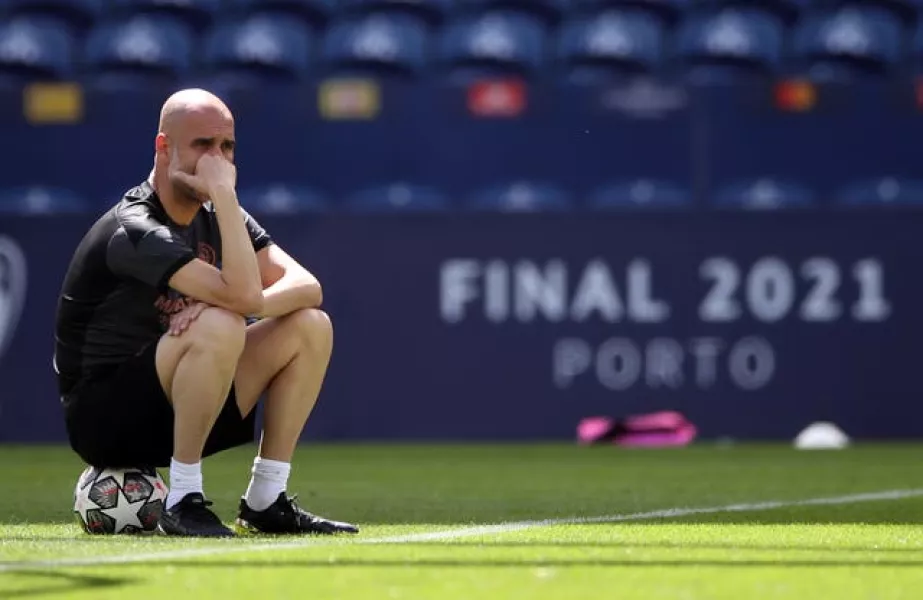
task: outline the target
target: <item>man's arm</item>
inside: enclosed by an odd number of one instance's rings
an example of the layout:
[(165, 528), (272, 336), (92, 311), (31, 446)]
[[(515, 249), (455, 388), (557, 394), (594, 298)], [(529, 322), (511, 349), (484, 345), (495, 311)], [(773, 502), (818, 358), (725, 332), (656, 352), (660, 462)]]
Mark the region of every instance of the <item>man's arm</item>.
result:
[(270, 244), (259, 251), (256, 255), (264, 288), (262, 295), (262, 309), (256, 316), (263, 317), (273, 317), (285, 315), (303, 308), (318, 308), (322, 302), (322, 289), (316, 277), (307, 270), (276, 244)]
[(258, 313), (262, 306), (262, 295), (259, 291), (255, 295), (248, 291), (238, 292), (228, 281), (224, 274), (228, 270), (222, 271), (197, 258), (192, 260), (178, 270), (169, 281), (169, 286), (184, 295), (209, 305), (223, 308), (241, 315), (250, 315)]
[(214, 205), (222, 242), (222, 270), (217, 269), (198, 259), (190, 262), (178, 270), (170, 279), (169, 285), (186, 296), (245, 315), (259, 314), (262, 310), (263, 298), (260, 270), (249, 233), (244, 221), (234, 188), (235, 173), (233, 165), (219, 157), (204, 155), (197, 164), (197, 176), (185, 176), (190, 185), (207, 192)]
[(211, 192), (222, 241), (222, 270), (197, 259), (178, 270), (170, 280), (169, 285), (183, 294), (208, 304), (221, 307), (243, 315), (251, 315), (261, 313), (263, 300), (259, 266), (234, 192), (228, 189)]

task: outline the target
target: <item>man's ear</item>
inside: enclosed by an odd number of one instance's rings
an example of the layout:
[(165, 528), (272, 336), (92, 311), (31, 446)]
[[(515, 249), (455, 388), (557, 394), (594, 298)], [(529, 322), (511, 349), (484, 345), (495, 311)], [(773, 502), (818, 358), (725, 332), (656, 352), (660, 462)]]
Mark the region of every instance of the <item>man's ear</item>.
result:
[(168, 155), (170, 148), (170, 141), (164, 133), (158, 133), (155, 139), (155, 151), (159, 154)]

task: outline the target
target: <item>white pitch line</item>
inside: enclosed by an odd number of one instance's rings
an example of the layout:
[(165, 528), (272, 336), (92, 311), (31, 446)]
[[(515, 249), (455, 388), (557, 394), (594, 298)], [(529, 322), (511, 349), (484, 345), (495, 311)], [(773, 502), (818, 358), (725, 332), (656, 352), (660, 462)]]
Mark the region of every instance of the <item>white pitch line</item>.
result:
[(70, 567), (88, 567), (115, 564), (143, 563), (206, 556), (216, 556), (246, 552), (271, 551), (333, 545), (404, 544), (433, 541), (444, 541), (463, 538), (501, 534), (550, 526), (638, 521), (706, 514), (738, 512), (751, 512), (791, 507), (850, 504), (864, 502), (901, 499), (923, 496), (923, 489), (906, 489), (787, 501), (769, 501), (694, 508), (671, 508), (644, 512), (588, 517), (555, 518), (480, 525), (436, 531), (372, 538), (305, 538), (284, 542), (266, 542), (251, 544), (239, 544), (135, 554), (82, 558), (0, 562), (0, 573), (27, 570)]

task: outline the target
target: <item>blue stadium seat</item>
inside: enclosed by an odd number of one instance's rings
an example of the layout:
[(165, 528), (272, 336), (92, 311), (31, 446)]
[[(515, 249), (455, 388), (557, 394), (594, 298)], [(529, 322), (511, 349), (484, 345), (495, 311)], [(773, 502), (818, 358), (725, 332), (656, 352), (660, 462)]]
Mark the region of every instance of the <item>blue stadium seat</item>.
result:
[(73, 214), (87, 211), (89, 207), (83, 198), (72, 190), (51, 186), (20, 186), (16, 187), (0, 189), (0, 213), (9, 214), (43, 215), (54, 214)]
[(901, 24), (897, 17), (880, 7), (846, 7), (829, 13), (814, 13), (799, 21), (793, 34), (793, 50), (795, 66), (813, 78), (820, 80), (848, 80), (856, 76), (886, 75), (890, 73), (900, 58), (903, 36)]
[(72, 59), (76, 40), (66, 29), (61, 28), (57, 19), (21, 16), (0, 24), (0, 79), (7, 83), (35, 80), (63, 79), (69, 77), (73, 71)]
[(537, 73), (544, 62), (546, 40), (544, 27), (539, 19), (526, 13), (507, 11), (495, 11), (476, 17), (464, 17), (450, 23), (440, 40), (439, 58), (441, 70), (454, 80), (467, 81), (488, 76), (527, 76)]
[(816, 205), (817, 199), (812, 191), (798, 183), (766, 177), (758, 179), (737, 181), (718, 188), (712, 198), (711, 205), (717, 208), (731, 208), (755, 210), (767, 210), (797, 208), (810, 208)]
[(262, 214), (290, 214), (324, 212), (328, 207), (328, 202), (324, 195), (313, 189), (305, 186), (280, 183), (271, 183), (255, 186), (243, 187), (238, 194), (241, 205), (247, 211), (255, 215)]
[(383, 15), (376, 14), (361, 18), (346, 18), (332, 23), (324, 36), (322, 54), (326, 69), (340, 75), (379, 76), (412, 76), (417, 74), (425, 67), (428, 48), (428, 31), (420, 20), (402, 15)]
[(679, 208), (691, 208), (693, 204), (692, 196), (688, 190), (666, 181), (651, 179), (638, 179), (638, 180), (615, 183), (601, 188), (593, 192), (588, 199), (588, 207), (598, 210), (649, 209), (653, 210)]
[(837, 0), (695, 0), (694, 6), (698, 9), (714, 10), (733, 9), (757, 9), (774, 15), (779, 18), (788, 26), (796, 23), (803, 13), (812, 7), (825, 2), (832, 2)]
[[(630, 10), (638, 10), (656, 16), (666, 25), (674, 25), (689, 8), (689, 0), (569, 0), (572, 16), (588, 14), (609, 9)], [(697, 0), (701, 3), (708, 0)]]
[(455, 0), (340, 0), (340, 10), (348, 15), (363, 16), (375, 14), (405, 15), (420, 18), (433, 25), (443, 22), (450, 14), (455, 5)]
[(888, 177), (878, 179), (849, 182), (836, 192), (834, 198), (834, 203), (841, 206), (905, 206), (923, 207), (923, 180), (915, 179), (905, 179)]
[(918, 15), (923, 9), (923, 2), (919, 0), (823, 0), (818, 3), (811, 0), (800, 0), (810, 2), (809, 6), (817, 6), (840, 9), (850, 7), (864, 8), (869, 7), (881, 9), (895, 16), (905, 26), (912, 26), (918, 23)]
[(329, 20), (340, 7), (340, 0), (223, 0), (228, 8), (228, 12), (238, 17), (256, 13), (281, 13), (297, 19), (313, 27), (318, 28), (326, 24)]
[(648, 13), (611, 10), (595, 16), (575, 19), (564, 23), (558, 45), (558, 61), (566, 70), (567, 78), (574, 83), (594, 83), (616, 77), (655, 73), (660, 67), (664, 40), (663, 27), (656, 17)]
[(98, 86), (131, 89), (148, 82), (168, 82), (187, 73), (192, 65), (191, 57), (194, 47), (191, 30), (184, 22), (172, 17), (155, 15), (151, 16), (140, 15), (127, 19), (110, 20), (100, 24), (91, 31), (86, 43), (85, 57), (87, 68)]
[(546, 24), (555, 24), (565, 17), (571, 9), (571, 0), (455, 0), (462, 14), (480, 13), (492, 11), (509, 9), (526, 12), (541, 19)]
[(147, 15), (168, 15), (184, 21), (193, 27), (200, 28), (206, 25), (224, 8), (222, 0), (108, 0), (106, 5), (107, 13), (110, 17), (125, 18), (140, 14)]
[(396, 211), (407, 212), (438, 211), (450, 209), (450, 202), (444, 194), (430, 187), (406, 183), (396, 182), (387, 185), (368, 188), (357, 191), (346, 198), (345, 205), (348, 209), (357, 212), (392, 212)]
[(713, 12), (696, 13), (682, 22), (678, 33), (675, 56), (682, 73), (694, 83), (705, 83), (733, 81), (741, 78), (760, 77), (774, 74), (781, 61), (784, 36), (784, 26), (781, 19), (771, 13), (757, 9), (728, 8)]
[(277, 14), (263, 14), (257, 13), (243, 20), (224, 19), (207, 32), (205, 43), (204, 67), (227, 83), (231, 81), (245, 85), (257, 84), (263, 80), (297, 80), (308, 72), (314, 57), (314, 44), (311, 31), (305, 23)]
[(573, 199), (569, 193), (555, 186), (546, 183), (526, 181), (517, 181), (512, 183), (489, 187), (474, 193), (469, 197), (466, 203), (468, 208), (476, 211), (525, 212), (567, 211), (573, 208)]
[(1, 0), (0, 5), (0, 17), (7, 16), (13, 17), (20, 16), (43, 16), (57, 19), (61, 22), (75, 28), (82, 29), (90, 25), (101, 13), (104, 6), (104, 0)]

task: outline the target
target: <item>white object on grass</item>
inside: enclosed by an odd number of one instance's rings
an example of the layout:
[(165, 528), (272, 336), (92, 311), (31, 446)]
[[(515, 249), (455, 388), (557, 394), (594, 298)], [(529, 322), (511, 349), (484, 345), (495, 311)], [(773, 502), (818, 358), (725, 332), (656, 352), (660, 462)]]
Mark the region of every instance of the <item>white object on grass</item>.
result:
[(834, 424), (830, 422), (814, 422), (798, 434), (793, 442), (796, 449), (841, 449), (847, 447), (850, 443), (848, 436), (838, 427)]

